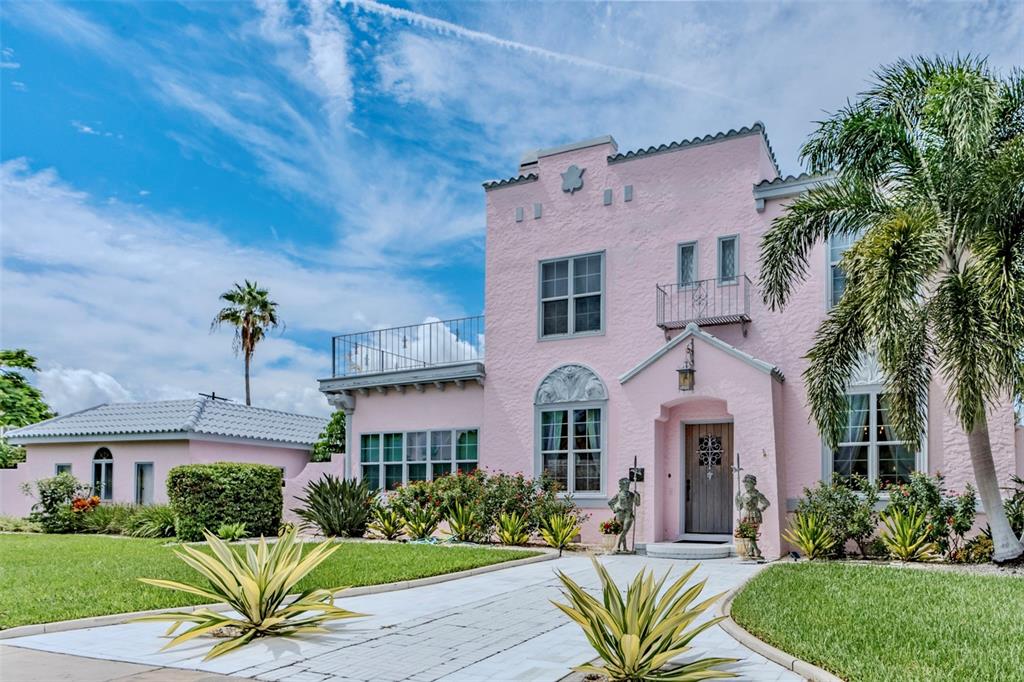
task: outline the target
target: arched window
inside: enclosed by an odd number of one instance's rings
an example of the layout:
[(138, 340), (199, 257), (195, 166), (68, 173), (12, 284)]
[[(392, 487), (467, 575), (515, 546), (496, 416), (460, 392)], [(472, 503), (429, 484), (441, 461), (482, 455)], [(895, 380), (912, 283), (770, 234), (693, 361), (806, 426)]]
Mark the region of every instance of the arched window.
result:
[(105, 447), (101, 447), (95, 453), (93, 459), (93, 494), (100, 497), (103, 501), (109, 501), (113, 499), (113, 459), (111, 451)]
[(535, 470), (558, 482), (563, 490), (578, 497), (603, 497), (606, 465), (607, 409), (608, 392), (601, 379), (589, 368), (576, 364), (562, 365), (547, 375), (538, 388), (535, 398), (536, 449)]

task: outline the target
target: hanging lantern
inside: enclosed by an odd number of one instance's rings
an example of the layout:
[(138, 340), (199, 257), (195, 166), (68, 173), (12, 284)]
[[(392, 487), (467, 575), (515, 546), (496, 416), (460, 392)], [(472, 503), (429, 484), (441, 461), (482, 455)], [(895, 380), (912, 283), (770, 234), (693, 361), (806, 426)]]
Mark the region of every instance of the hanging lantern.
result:
[(685, 365), (677, 369), (678, 377), (678, 387), (680, 391), (693, 391), (695, 387), (694, 347), (692, 337), (687, 346), (687, 355)]

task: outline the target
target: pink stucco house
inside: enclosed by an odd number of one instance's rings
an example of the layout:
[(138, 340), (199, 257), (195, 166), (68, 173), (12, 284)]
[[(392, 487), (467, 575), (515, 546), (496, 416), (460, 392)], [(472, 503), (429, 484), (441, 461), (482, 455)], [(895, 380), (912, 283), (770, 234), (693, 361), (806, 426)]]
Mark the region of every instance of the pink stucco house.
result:
[[(771, 503), (762, 532), (766, 557), (777, 557), (785, 550), (779, 533), (802, 490), (838, 470), (893, 483), (916, 469), (943, 472), (954, 490), (973, 479), (965, 438), (945, 406), (942, 386), (934, 385), (929, 398), (927, 439), (917, 452), (902, 445), (887, 425), (881, 373), (869, 357), (850, 380), (849, 439), (834, 452), (826, 448), (809, 419), (801, 373), (818, 324), (842, 291), (843, 275), (836, 265), (847, 243), (819, 244), (811, 254), (809, 274), (783, 314), (765, 308), (757, 289), (760, 239), (787, 201), (823, 179), (781, 176), (762, 125), (624, 153), (609, 136), (526, 154), (514, 178), (484, 183), (487, 221), (485, 324), (482, 316), (335, 336), (333, 376), (320, 381), (321, 389), (349, 418), (346, 472), (383, 488), (475, 467), (555, 477), (592, 516), (583, 539), (596, 540), (598, 523), (610, 515), (607, 502), (634, 463), (644, 471), (637, 539), (651, 553), (668, 541), (729, 541), (734, 525), (735, 467), (754, 476)], [(990, 416), (997, 470), (1003, 480), (1024, 469), (1024, 457), (1015, 452), (1015, 426), (1010, 403)]]
[(7, 432), (8, 442), (26, 447), (27, 460), (14, 469), (0, 469), (0, 514), (26, 516), (35, 500), (22, 492), (22, 485), (66, 471), (88, 485), (105, 501), (142, 504), (167, 503), (165, 480), (169, 469), (182, 464), (230, 461), (266, 464), (281, 468), (286, 480), (296, 478), (309, 463), (311, 449), (328, 422), (324, 418), (253, 407), (200, 395), (194, 399), (100, 405)]

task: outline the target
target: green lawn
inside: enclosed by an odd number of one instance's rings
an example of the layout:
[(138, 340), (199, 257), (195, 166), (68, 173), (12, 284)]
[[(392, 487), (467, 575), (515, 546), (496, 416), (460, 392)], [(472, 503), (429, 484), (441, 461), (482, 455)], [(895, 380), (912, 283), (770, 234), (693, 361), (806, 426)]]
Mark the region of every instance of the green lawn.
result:
[[(196, 604), (197, 598), (147, 586), (137, 581), (138, 576), (191, 581), (196, 574), (175, 557), (166, 541), (91, 535), (0, 534), (0, 629), (21, 625), (158, 608)], [(299, 584), (299, 588), (372, 585), (425, 577), (473, 568), (534, 555), (534, 551), (366, 542), (346, 544)]]
[(903, 568), (826, 563), (802, 563), (772, 566), (754, 578), (733, 601), (733, 619), (756, 636), (797, 657), (820, 666), (852, 682), (1000, 680), (1024, 680), (1024, 578), (980, 576)]

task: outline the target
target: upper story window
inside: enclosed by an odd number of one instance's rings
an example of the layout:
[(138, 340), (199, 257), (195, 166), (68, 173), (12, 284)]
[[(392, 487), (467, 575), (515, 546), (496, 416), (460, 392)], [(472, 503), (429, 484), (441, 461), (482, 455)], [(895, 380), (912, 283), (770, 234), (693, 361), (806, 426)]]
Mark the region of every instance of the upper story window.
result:
[(678, 282), (680, 286), (691, 286), (698, 280), (697, 254), (697, 242), (682, 243), (678, 247)]
[(604, 253), (597, 253), (540, 262), (540, 337), (569, 336), (579, 334), (601, 333), (603, 327)]
[(876, 391), (868, 391), (847, 394), (847, 415), (841, 441), (831, 454), (832, 471), (845, 477), (857, 474), (871, 481), (889, 485), (908, 482), (910, 473), (919, 468), (918, 454), (899, 438), (889, 421), (887, 400), (884, 394)]
[(859, 239), (863, 232), (859, 231), (848, 235), (834, 235), (829, 238), (828, 246), (829, 262), (829, 297), (830, 307), (837, 305), (845, 289), (846, 276), (840, 266), (840, 262), (845, 252)]
[(362, 434), (360, 438), (360, 462), (362, 478), (371, 489), (391, 490), (414, 481), (432, 480), (455, 472), (470, 473), (477, 468), (479, 456), (478, 433), (476, 429), (444, 429), (440, 430)]
[(737, 281), (739, 258), (739, 237), (735, 235), (731, 236), (723, 237), (718, 237), (718, 267), (717, 276), (719, 284), (735, 284)]

